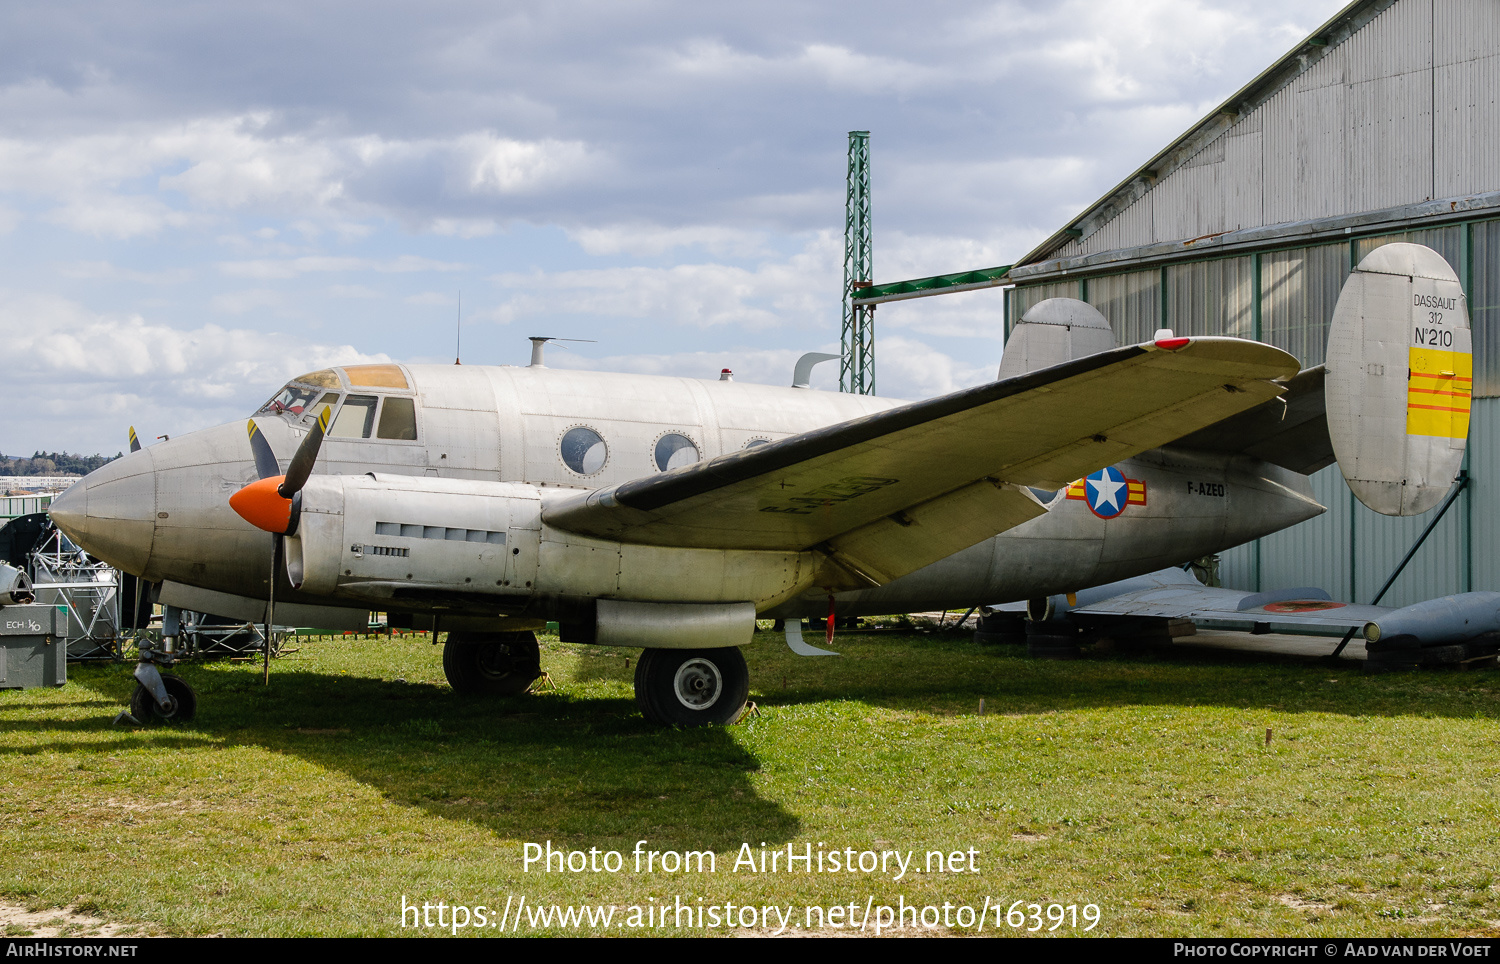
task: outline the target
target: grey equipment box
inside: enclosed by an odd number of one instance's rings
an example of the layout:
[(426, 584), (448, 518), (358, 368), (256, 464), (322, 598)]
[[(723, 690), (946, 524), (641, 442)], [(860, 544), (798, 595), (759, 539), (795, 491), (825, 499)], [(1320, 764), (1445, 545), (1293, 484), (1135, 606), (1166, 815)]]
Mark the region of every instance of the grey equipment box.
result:
[(67, 642), (55, 632), (56, 607), (50, 605), (28, 604), (0, 607), (0, 689), (27, 688), (46, 686), (63, 686), (67, 680)]

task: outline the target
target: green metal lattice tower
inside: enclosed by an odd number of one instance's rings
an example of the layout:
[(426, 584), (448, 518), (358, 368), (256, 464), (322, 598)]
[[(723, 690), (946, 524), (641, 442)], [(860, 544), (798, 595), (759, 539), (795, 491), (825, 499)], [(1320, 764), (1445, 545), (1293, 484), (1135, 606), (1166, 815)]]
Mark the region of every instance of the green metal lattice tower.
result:
[(873, 314), (875, 305), (854, 305), (850, 299), (855, 291), (871, 286), (873, 277), (870, 190), (869, 131), (849, 131), (843, 280), (840, 391), (859, 394), (875, 394), (875, 384)]

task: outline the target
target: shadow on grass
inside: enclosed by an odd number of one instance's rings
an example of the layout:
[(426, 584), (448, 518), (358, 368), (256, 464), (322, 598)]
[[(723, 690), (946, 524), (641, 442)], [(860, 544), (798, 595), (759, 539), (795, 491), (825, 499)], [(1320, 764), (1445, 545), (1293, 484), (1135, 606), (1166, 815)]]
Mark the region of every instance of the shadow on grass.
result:
[[(749, 779), (760, 763), (724, 729), (672, 730), (649, 725), (626, 699), (575, 699), (554, 691), (510, 700), (457, 698), (445, 684), (411, 683), (302, 671), (273, 673), (271, 687), (263, 686), (259, 675), (184, 664), (176, 671), (193, 685), (199, 696), (198, 717), (182, 727), (131, 731), (129, 742), (149, 743), (153, 749), (202, 749), (206, 740), (223, 745), (254, 745), (346, 774), (400, 804), (421, 807), (438, 819), (470, 821), (504, 838), (629, 850), (642, 837), (660, 849), (735, 849), (746, 838), (780, 843), (796, 836), (800, 822), (779, 805), (759, 798)], [(74, 680), (105, 697), (83, 705), (102, 705), (110, 721), (128, 699), (134, 680), (81, 673)], [(75, 721), (21, 723), (38, 731), (99, 733), (100, 717)], [(120, 741), (80, 741), (46, 746), (61, 751), (119, 751)]]

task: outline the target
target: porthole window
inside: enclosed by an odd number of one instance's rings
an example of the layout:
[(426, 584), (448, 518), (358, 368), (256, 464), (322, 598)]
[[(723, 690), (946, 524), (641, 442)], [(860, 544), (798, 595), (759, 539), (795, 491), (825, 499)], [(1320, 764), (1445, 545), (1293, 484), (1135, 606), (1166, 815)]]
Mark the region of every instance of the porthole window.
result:
[(574, 472), (583, 475), (591, 475), (599, 471), (606, 462), (608, 454), (607, 446), (601, 436), (590, 428), (576, 427), (565, 433), (560, 442), (560, 455), (565, 465)]
[(769, 440), (764, 438), (752, 438), (745, 443), (743, 447), (744, 449), (748, 449), (768, 444)]
[(699, 452), (692, 440), (682, 434), (670, 433), (661, 437), (655, 444), (654, 457), (657, 468), (663, 472), (695, 463), (699, 458)]

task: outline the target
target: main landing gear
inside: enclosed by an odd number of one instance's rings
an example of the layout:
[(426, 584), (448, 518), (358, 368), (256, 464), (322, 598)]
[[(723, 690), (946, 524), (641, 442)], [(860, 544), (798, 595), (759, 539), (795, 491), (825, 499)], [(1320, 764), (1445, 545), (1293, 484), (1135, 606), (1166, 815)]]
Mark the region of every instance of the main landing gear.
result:
[(729, 724), (737, 720), (745, 705), (749, 690), (749, 674), (744, 658), (737, 647), (699, 650), (643, 649), (636, 667), (634, 682), (637, 703), (646, 719), (664, 725), (700, 726)]
[[(724, 725), (738, 720), (749, 694), (748, 668), (738, 647), (708, 649), (643, 649), (636, 665), (634, 684), (637, 703), (646, 719), (662, 725), (697, 726)], [(519, 696), (541, 675), (538, 642), (533, 632), (454, 633), (450, 633), (443, 652), (444, 673), (455, 692), (467, 696)]]
[(516, 696), (525, 693), (534, 681), (541, 676), (539, 647), (535, 634), (528, 631), (478, 633), (450, 633), (444, 647), (443, 662), (445, 675), (456, 694), (475, 696)]

